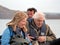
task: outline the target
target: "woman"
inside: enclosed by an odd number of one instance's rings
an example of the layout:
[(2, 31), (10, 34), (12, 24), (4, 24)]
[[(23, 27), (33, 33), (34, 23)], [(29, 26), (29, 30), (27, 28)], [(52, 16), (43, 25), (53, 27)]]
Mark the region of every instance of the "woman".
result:
[[(26, 34), (27, 30), (26, 26), (25, 26), (27, 21), (26, 21), (28, 17), (24, 12), (22, 12), (18, 11), (15, 15), (13, 19), (12, 18), (12, 22), (11, 20), (8, 24), (7, 22), (7, 27), (4, 32), (2, 36), (1, 43), (1, 45), (11, 45), (9, 44), (11, 37), (11, 35), (16, 35), (14, 34), (16, 33), (17, 33), (23, 36), (24, 40), (26, 37), (25, 32)], [(12, 33), (10, 31), (12, 30), (13, 31)], [(8, 29), (11, 27), (12, 29)], [(14, 32), (15, 32), (15, 33), (13, 33)], [(21, 32), (22, 32), (22, 33), (21, 34)]]

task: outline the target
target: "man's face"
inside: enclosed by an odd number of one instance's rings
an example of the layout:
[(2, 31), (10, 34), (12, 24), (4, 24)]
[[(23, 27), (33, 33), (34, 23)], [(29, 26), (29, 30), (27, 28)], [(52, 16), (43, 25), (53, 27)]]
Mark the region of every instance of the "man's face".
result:
[(39, 19), (34, 19), (34, 21), (37, 27), (40, 28), (42, 25), (44, 20), (41, 18)]
[(32, 17), (34, 14), (34, 10), (30, 10), (32, 11), (27, 11), (27, 13), (29, 17), (29, 18), (33, 18)]

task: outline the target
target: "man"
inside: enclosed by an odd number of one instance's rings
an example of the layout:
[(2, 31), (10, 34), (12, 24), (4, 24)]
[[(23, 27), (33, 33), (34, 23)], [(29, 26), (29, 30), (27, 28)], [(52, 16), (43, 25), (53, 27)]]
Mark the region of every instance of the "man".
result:
[(32, 17), (35, 13), (36, 12), (38, 11), (34, 8), (28, 8), (27, 11), (28, 17), (31, 18), (32, 18)]
[[(45, 16), (43, 15), (46, 15), (41, 12), (36, 12), (31, 19), (28, 20), (29, 24), (29, 27), (28, 36), (30, 39), (30, 40), (32, 43), (34, 45), (49, 45), (48, 41), (49, 42), (53, 40), (56, 39), (55, 35), (53, 33), (50, 28), (46, 23), (45, 25)], [(39, 44), (37, 44), (37, 43), (38, 43)]]

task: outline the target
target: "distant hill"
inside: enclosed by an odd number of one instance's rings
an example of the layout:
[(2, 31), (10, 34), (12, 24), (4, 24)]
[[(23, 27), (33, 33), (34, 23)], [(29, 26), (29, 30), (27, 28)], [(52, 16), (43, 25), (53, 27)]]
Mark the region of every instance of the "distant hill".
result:
[[(15, 10), (11, 10), (5, 7), (1, 6), (0, 7), (0, 19), (11, 19), (13, 17), (15, 12), (17, 12)], [(45, 15), (46, 19), (60, 19), (60, 13), (50, 13), (44, 12), (46, 16)]]
[(44, 13), (46, 14), (45, 18), (46, 16), (46, 19), (60, 19), (60, 13)]
[(0, 19), (11, 19), (14, 15), (14, 14), (16, 11), (8, 9), (8, 8), (1, 6), (0, 7)]

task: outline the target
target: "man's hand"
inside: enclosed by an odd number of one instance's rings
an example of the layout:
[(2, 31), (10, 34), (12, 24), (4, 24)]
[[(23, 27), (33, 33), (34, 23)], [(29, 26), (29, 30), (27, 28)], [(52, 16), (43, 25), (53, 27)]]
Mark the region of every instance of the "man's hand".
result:
[(45, 42), (46, 40), (46, 36), (39, 36), (38, 39), (39, 42)]
[(28, 38), (29, 38), (31, 42), (32, 40), (34, 37), (33, 37), (28, 34)]

